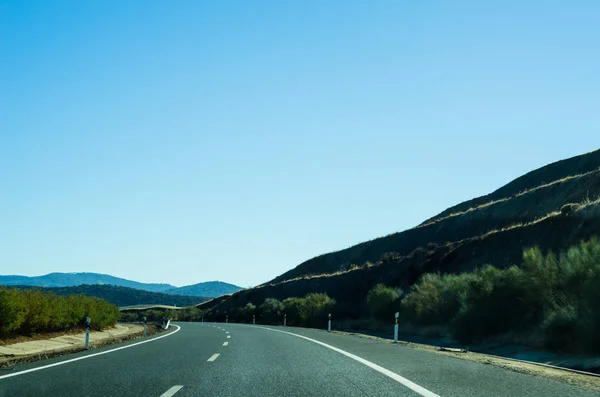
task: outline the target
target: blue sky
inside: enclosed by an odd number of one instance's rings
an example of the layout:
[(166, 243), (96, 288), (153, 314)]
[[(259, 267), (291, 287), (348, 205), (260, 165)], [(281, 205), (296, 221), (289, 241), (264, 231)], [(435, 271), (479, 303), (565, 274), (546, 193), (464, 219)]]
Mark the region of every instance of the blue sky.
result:
[(598, 148), (600, 114), (600, 31), (597, 26), (600, 3), (591, 1), (289, 1), (64, 1), (0, 1), (0, 274), (38, 275), (50, 272), (96, 271), (141, 281), (181, 285), (217, 279), (248, 286), (264, 282), (312, 257), (413, 226), (456, 203), (488, 193), (531, 169)]

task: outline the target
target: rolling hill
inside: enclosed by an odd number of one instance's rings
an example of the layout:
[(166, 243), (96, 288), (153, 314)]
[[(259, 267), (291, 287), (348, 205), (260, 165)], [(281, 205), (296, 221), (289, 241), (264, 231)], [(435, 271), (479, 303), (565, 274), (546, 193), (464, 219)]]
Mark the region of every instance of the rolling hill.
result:
[(231, 284), (219, 281), (211, 281), (175, 288), (164, 290), (165, 293), (190, 296), (198, 296), (217, 297), (223, 295), (230, 294), (241, 290), (241, 287)]
[(41, 288), (45, 291), (60, 295), (74, 295), (81, 294), (92, 297), (96, 297), (104, 299), (118, 306), (150, 305), (189, 306), (197, 304), (210, 298), (206, 297), (175, 295), (147, 291), (126, 287), (110, 285), (96, 285), (84, 285), (64, 287), (45, 287), (45, 288), (33, 286), (14, 286), (17, 288)]
[(45, 275), (32, 277), (16, 275), (0, 275), (0, 285), (9, 285), (34, 286), (47, 288), (58, 287), (69, 287), (83, 285), (110, 285), (175, 295), (210, 297), (215, 297), (241, 290), (242, 288), (237, 286), (219, 281), (209, 281), (181, 287), (177, 287), (169, 284), (143, 283), (103, 274), (95, 273), (52, 273)]
[[(600, 150), (553, 163), (525, 174), (490, 194), (455, 205), (413, 228), (310, 259), (267, 283), (202, 303), (198, 307), (219, 319), (224, 313), (237, 314), (246, 321), (251, 310), (264, 318), (275, 318), (272, 314), (306, 305), (308, 301), (292, 300), (303, 297), (313, 299), (311, 305), (328, 305), (327, 301), (313, 294), (324, 293), (335, 300), (334, 312), (338, 321), (358, 327), (362, 324), (374, 324), (370, 319), (374, 315), (367, 298), (377, 285), (383, 284), (383, 296), (391, 302), (385, 311), (388, 318), (397, 310), (416, 333), (423, 324), (434, 324), (439, 328), (465, 325), (457, 334), (464, 335), (477, 324), (487, 324), (482, 320), (467, 323), (467, 314), (480, 319), (488, 312), (476, 306), (487, 294), (465, 303), (463, 292), (447, 292), (458, 285), (477, 286), (474, 280), (488, 283), (484, 289), (474, 291), (492, 295), (494, 283), (498, 283), (497, 291), (508, 288), (507, 279), (515, 280), (531, 269), (551, 269), (524, 280), (528, 283), (550, 274), (547, 284), (555, 287), (547, 296), (573, 296), (576, 303), (584, 293), (592, 294), (599, 290), (591, 286), (583, 288), (582, 276), (595, 283), (594, 270), (583, 270), (580, 276), (572, 276), (587, 266), (595, 266), (596, 249), (600, 244), (593, 240), (588, 243), (579, 244), (600, 235)], [(544, 344), (570, 349), (560, 326), (583, 332), (597, 320), (589, 320), (587, 324), (571, 323), (596, 310), (592, 307), (580, 315), (572, 315), (582, 304), (564, 303), (535, 303), (523, 306), (528, 318), (514, 323), (531, 325), (528, 331), (533, 335), (545, 326)], [(504, 313), (510, 321), (515, 310), (529, 292), (516, 281), (511, 281), (513, 290), (494, 301), (494, 313)], [(452, 317), (439, 325), (440, 314), (429, 308), (444, 302), (454, 302)], [(511, 323), (501, 320), (494, 326), (494, 333)], [(523, 253), (531, 247), (538, 247), (540, 251), (530, 251), (527, 256)], [(586, 297), (589, 305), (600, 300)], [(417, 317), (426, 319), (419, 323), (411, 323)], [(570, 251), (555, 257), (550, 252), (557, 253)], [(267, 298), (289, 301), (278, 303)], [(542, 337), (530, 336), (537, 343)], [(455, 280), (444, 275), (457, 275)], [(566, 284), (555, 285), (558, 280)], [(549, 327), (554, 321), (556, 329)], [(437, 335), (447, 335), (441, 330)], [(288, 315), (288, 322), (294, 318)]]
[(27, 277), (29, 276), (12, 275), (0, 276), (0, 285), (21, 285), (45, 287), (63, 287), (83, 285), (85, 284), (90, 285), (96, 284), (103, 285), (112, 285), (154, 292), (163, 292), (168, 289), (177, 288), (169, 284), (162, 284), (142, 283), (104, 274), (83, 272), (81, 273), (60, 273), (56, 272), (40, 276)]

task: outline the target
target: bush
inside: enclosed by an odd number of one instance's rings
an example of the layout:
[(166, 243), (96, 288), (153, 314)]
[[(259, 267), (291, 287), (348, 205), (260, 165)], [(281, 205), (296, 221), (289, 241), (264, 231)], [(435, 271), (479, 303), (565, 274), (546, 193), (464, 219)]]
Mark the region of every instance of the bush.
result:
[(491, 336), (510, 332), (525, 333), (534, 333), (541, 328), (544, 340), (540, 343), (557, 350), (600, 352), (600, 339), (596, 337), (600, 332), (600, 243), (595, 237), (556, 255), (551, 252), (544, 255), (539, 248), (534, 247), (524, 251), (522, 265), (501, 269), (488, 266), (473, 272), (453, 275), (425, 274), (401, 302), (402, 314), (405, 320), (416, 325), (446, 325), (461, 342), (468, 343), (480, 341)]
[(4, 287), (0, 287), (0, 333), (6, 334), (10, 332), (19, 330), (25, 320), (27, 311), (27, 306), (23, 294), (20, 294), (18, 290), (14, 289), (8, 289)]
[(296, 325), (300, 326), (303, 325), (303, 319), (301, 316), (303, 302), (304, 302), (302, 298), (295, 297), (291, 297), (281, 301), (284, 307), (283, 311), (287, 316), (287, 323), (290, 325)]
[(454, 322), (454, 336), (463, 343), (469, 343), (481, 340), (490, 336), (516, 330), (521, 330), (538, 322), (537, 313), (528, 298), (527, 284), (524, 282), (523, 271), (515, 266), (505, 270), (501, 270), (487, 265), (482, 269), (475, 272), (475, 276), (469, 282), (467, 292), (462, 299), (461, 308)]
[(283, 304), (279, 300), (272, 298), (267, 298), (259, 308), (260, 313), (262, 322), (269, 323), (278, 323), (282, 321), (282, 313), (284, 308)]
[(401, 303), (401, 311), (403, 318), (417, 325), (448, 325), (456, 316), (460, 310), (463, 298), (468, 288), (468, 284), (472, 278), (471, 274), (449, 275), (442, 276), (438, 273), (423, 275), (421, 279), (406, 296)]
[(400, 289), (388, 287), (380, 283), (375, 286), (372, 290), (370, 290), (367, 296), (367, 307), (371, 314), (378, 319), (384, 321), (393, 319), (394, 313), (399, 309), (402, 292)]
[(139, 316), (137, 312), (121, 312), (120, 317), (120, 321), (125, 322), (137, 322), (142, 320)]
[(238, 321), (244, 322), (248, 323), (252, 321), (252, 316), (255, 315), (256, 310), (256, 306), (255, 305), (251, 303), (247, 303), (244, 307), (240, 308), (238, 315)]
[(322, 293), (311, 293), (302, 298), (298, 307), (299, 309), (299, 318), (303, 325), (311, 327), (316, 327), (323, 326), (326, 320), (326, 316), (332, 309), (335, 305), (335, 300), (331, 298), (326, 294)]
[(549, 348), (557, 350), (564, 349), (572, 349), (575, 344), (575, 340), (577, 332), (577, 313), (574, 307), (568, 306), (549, 313), (542, 325), (546, 344)]
[(92, 329), (99, 330), (115, 324), (120, 315), (118, 308), (114, 305), (102, 299), (87, 297), (82, 295), (72, 296), (59, 296), (36, 289), (28, 289), (22, 290), (0, 287), (0, 333), (4, 335), (30, 335), (35, 333), (68, 330), (85, 324), (85, 316), (92, 317)]
[(327, 314), (334, 308), (336, 301), (323, 293), (312, 293), (302, 297), (290, 297), (281, 302), (272, 298), (267, 298), (259, 308), (261, 315), (261, 321), (279, 324), (283, 323), (283, 315), (285, 314), (287, 318), (287, 324), (292, 325), (312, 327), (323, 326), (326, 322)]

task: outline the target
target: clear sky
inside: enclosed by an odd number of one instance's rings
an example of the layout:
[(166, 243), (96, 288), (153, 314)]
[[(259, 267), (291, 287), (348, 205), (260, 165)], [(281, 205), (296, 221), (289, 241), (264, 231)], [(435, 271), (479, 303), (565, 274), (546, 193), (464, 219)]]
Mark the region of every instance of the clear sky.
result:
[(600, 2), (594, 1), (180, 1), (0, 1), (0, 274), (38, 275), (53, 272), (99, 272), (146, 282), (165, 282), (181, 285), (217, 279), (249, 287), (264, 282), (312, 257), (413, 226), (454, 204), (489, 192), (528, 171), (554, 161), (596, 149), (600, 139)]

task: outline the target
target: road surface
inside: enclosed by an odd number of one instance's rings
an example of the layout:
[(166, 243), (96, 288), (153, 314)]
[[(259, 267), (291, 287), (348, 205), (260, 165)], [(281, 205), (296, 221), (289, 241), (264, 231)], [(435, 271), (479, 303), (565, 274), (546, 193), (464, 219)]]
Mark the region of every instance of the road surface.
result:
[(180, 323), (159, 336), (63, 357), (19, 365), (13, 370), (0, 370), (0, 397), (38, 396), (75, 397), (113, 396), (126, 397), (257, 396), (310, 396), (329, 397), (366, 396), (457, 397), (544, 396), (597, 397), (596, 393), (551, 380), (506, 370), (492, 366), (358, 337), (292, 327), (267, 327), (240, 324), (208, 323)]

